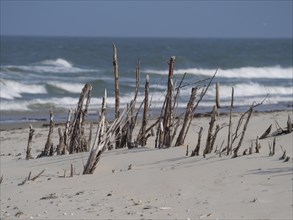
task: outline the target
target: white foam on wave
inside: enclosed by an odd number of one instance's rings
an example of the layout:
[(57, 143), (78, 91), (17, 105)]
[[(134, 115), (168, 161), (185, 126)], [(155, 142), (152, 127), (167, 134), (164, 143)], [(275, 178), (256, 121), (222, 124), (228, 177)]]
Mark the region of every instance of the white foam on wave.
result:
[(46, 94), (47, 92), (46, 88), (42, 85), (29, 84), (25, 84), (18, 82), (10, 80), (5, 80), (1, 79), (0, 82), (1, 88), (0, 93), (0, 97), (4, 99), (9, 99), (11, 100), (15, 98), (20, 98), (23, 96), (20, 94), (24, 93), (33, 94)]
[[(0, 111), (25, 111), (40, 110), (45, 111), (52, 107), (52, 108), (69, 109), (76, 109), (79, 99), (80, 98), (66, 97), (61, 98), (35, 99), (29, 101), (21, 100), (1, 100)], [(248, 106), (255, 102), (262, 102), (265, 96), (261, 97), (260, 96), (254, 97), (241, 97), (235, 96), (234, 102), (235, 106)], [(292, 98), (289, 96), (285, 96), (273, 95), (275, 96), (270, 96), (266, 99), (264, 104), (277, 104), (282, 102), (285, 103), (292, 103)], [(157, 92), (153, 94), (151, 92), (149, 100), (152, 96), (151, 108), (161, 108), (165, 97), (163, 93)], [(100, 110), (102, 98), (92, 97), (89, 109), (92, 113)], [(120, 109), (125, 108), (130, 102), (133, 98), (133, 94), (128, 94), (120, 97)], [(204, 107), (211, 107), (215, 104), (214, 97), (210, 97), (206, 96), (202, 101), (199, 106)], [(113, 109), (115, 106), (115, 97), (107, 97), (107, 107)], [(179, 98), (178, 108), (186, 108), (188, 98), (183, 99)], [(230, 106), (230, 99), (226, 98), (221, 100), (221, 106)], [(137, 97), (137, 103), (137, 108), (144, 99), (143, 93)]]
[[(293, 77), (293, 68), (283, 68), (279, 66), (275, 66), (273, 67), (247, 67), (227, 69), (221, 69), (219, 68), (217, 72), (217, 77), (232, 78), (255, 78), (288, 79), (292, 79)], [(210, 69), (190, 68), (186, 68), (188, 69), (184, 69), (174, 70), (174, 74), (183, 74), (185, 73), (193, 75), (201, 75), (210, 77), (214, 75), (216, 69)], [(141, 71), (150, 74), (168, 75), (168, 70), (156, 70), (148, 69)]]
[[(265, 96), (268, 94), (271, 96), (275, 96), (288, 95), (293, 94), (293, 88), (291, 87), (271, 86), (267, 86), (256, 83), (251, 82), (249, 83), (244, 83), (229, 86), (225, 85), (226, 86), (220, 86), (220, 96), (224, 98), (230, 98), (231, 96), (231, 87), (233, 86), (234, 88), (234, 96), (237, 97), (246, 97), (261, 96)], [(216, 92), (215, 90), (215, 86), (213, 86), (208, 90), (207, 95), (210, 96), (214, 96)]]
[(68, 68), (72, 68), (73, 66), (70, 62), (66, 60), (61, 58), (57, 58), (56, 60), (45, 60), (40, 62), (40, 64), (46, 65), (59, 66)]
[(16, 65), (11, 66), (11, 65), (1, 67), (5, 70), (9, 72), (12, 70), (17, 72), (17, 70), (21, 71), (37, 73), (74, 73), (93, 72), (97, 72), (100, 70), (94, 69), (86, 69), (75, 67), (74, 66), (71, 62), (66, 60), (62, 58), (58, 58), (55, 60), (46, 60), (29, 65), (25, 66), (19, 65), (20, 66)]
[(47, 84), (55, 87), (66, 91), (72, 93), (80, 93), (82, 90), (84, 86), (84, 84), (80, 83), (69, 83), (61, 82), (51, 81), (53, 82), (47, 82), (49, 83)]

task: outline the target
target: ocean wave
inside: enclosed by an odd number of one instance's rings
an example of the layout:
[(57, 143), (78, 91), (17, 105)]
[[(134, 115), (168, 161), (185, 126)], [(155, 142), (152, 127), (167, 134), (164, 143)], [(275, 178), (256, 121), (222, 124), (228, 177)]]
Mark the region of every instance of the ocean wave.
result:
[(70, 62), (66, 60), (61, 58), (57, 58), (56, 60), (45, 60), (40, 62), (40, 64), (52, 66), (56, 66), (68, 68), (72, 68), (73, 66), (71, 62), (70, 64)]
[(71, 93), (80, 93), (82, 90), (84, 86), (84, 84), (82, 83), (71, 83), (61, 82), (51, 81), (53, 82), (48, 82), (47, 84), (54, 87), (58, 88)]
[[(23, 100), (1, 100), (0, 111), (47, 111), (50, 109), (73, 109), (77, 108), (78, 98), (66, 97), (61, 98), (35, 99), (27, 101)], [(235, 97), (234, 102), (234, 106), (250, 106), (254, 102), (260, 103), (259, 102), (263, 101), (264, 97), (256, 97), (252, 98), (242, 97)], [(270, 96), (265, 100), (264, 104), (270, 104), (289, 103), (291, 106), (293, 103), (291, 97), (277, 96)], [(157, 94), (155, 98), (152, 99), (150, 111), (153, 107), (155, 109), (159, 109), (162, 107), (164, 100), (164, 96), (161, 94)], [(101, 106), (102, 98), (92, 98), (89, 107), (89, 112), (97, 112)], [(199, 105), (199, 107), (212, 107), (215, 103), (214, 99), (203, 99)], [(126, 107), (128, 103), (132, 100), (133, 96), (125, 96), (121, 98), (120, 108), (122, 109)], [(115, 109), (115, 97), (108, 97), (107, 102), (107, 107), (111, 109)], [(230, 106), (230, 100), (226, 99), (221, 101), (221, 106)], [(180, 100), (178, 106), (180, 108), (186, 108), (187, 102)], [(136, 106), (138, 107), (145, 97), (139, 95)]]
[[(234, 96), (237, 97), (245, 97), (262, 96), (266, 96), (268, 93), (270, 96), (283, 95), (288, 95), (293, 94), (293, 89), (292, 87), (272, 86), (267, 86), (256, 83), (251, 82), (249, 83), (242, 83), (238, 84), (229, 86), (225, 85), (220, 85), (220, 90), (219, 90), (221, 98), (230, 98), (231, 96), (231, 87), (233, 86), (234, 88)], [(216, 90), (215, 86), (212, 86), (207, 92), (208, 97), (209, 96), (214, 96), (216, 92), (215, 90)]]
[(23, 96), (20, 94), (24, 93), (33, 94), (45, 94), (48, 92), (47, 91), (44, 85), (28, 84), (26, 84), (14, 81), (9, 80), (5, 80), (1, 79), (0, 82), (1, 87), (0, 94), (0, 98), (7, 99), (11, 100), (15, 98), (20, 98)]
[[(292, 79), (293, 75), (293, 69), (292, 67), (288, 68), (283, 68), (279, 66), (275, 66), (273, 67), (247, 67), (227, 69), (221, 69), (219, 68), (217, 72), (217, 77), (230, 78), (259, 78), (280, 79)], [(182, 69), (174, 70), (174, 74), (183, 74), (185, 73), (193, 75), (199, 75), (206, 76), (210, 77), (213, 76), (216, 70), (214, 69), (187, 68), (186, 69)], [(148, 74), (168, 75), (168, 70), (159, 70), (146, 69), (141, 71)]]
[(74, 73), (95, 72), (99, 72), (99, 70), (97, 69), (91, 69), (74, 67), (74, 66), (71, 62), (61, 58), (59, 58), (55, 60), (44, 60), (40, 62), (34, 63), (30, 65), (13, 65), (1, 66), (1, 72), (19, 72), (48, 73)]

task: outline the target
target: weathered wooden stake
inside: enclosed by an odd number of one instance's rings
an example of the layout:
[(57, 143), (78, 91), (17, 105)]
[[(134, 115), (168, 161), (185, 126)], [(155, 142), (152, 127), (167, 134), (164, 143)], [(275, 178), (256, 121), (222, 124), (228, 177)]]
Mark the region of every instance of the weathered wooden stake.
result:
[[(217, 73), (218, 69), (217, 69), (214, 74), (211, 78), (207, 86), (204, 86), (206, 87), (202, 89), (200, 96), (193, 108), (194, 109), (192, 111), (194, 116), (195, 112), (195, 111), (197, 107), (205, 95), (212, 82), (215, 77)], [(188, 123), (188, 126), (187, 126), (185, 134), (183, 139), (185, 139), (187, 135), (193, 119), (194, 119), (194, 117), (190, 117), (190, 119)]]
[(288, 113), (287, 127), (288, 134), (289, 133), (293, 132), (292, 131), (292, 123), (290, 115)]
[(134, 102), (136, 102), (136, 99), (139, 91), (140, 85), (140, 61), (139, 58), (136, 66), (136, 89), (135, 93)]
[(65, 146), (64, 139), (64, 135), (63, 135), (65, 132), (63, 134), (62, 129), (61, 127), (58, 128), (59, 140), (59, 144), (57, 146), (57, 150), (56, 148), (57, 155), (60, 155), (65, 154), (66, 147)]
[(166, 99), (165, 114), (164, 112), (163, 125), (164, 129), (163, 138), (163, 145), (168, 148), (171, 146), (171, 141), (172, 135), (171, 130), (172, 132), (173, 111), (172, 107), (173, 107), (172, 103), (173, 97), (173, 74), (176, 56), (172, 56), (169, 62), (169, 68), (168, 81), (168, 85)]
[(73, 177), (74, 175), (74, 169), (73, 164), (71, 164), (71, 168), (70, 171), (71, 169), (70, 173), (70, 177)]
[(211, 119), (209, 125), (208, 133), (207, 135), (206, 146), (204, 152), (204, 158), (205, 156), (205, 155), (211, 153), (212, 149), (212, 145), (213, 131), (214, 124), (216, 120), (217, 110), (216, 104), (214, 107), (213, 105), (213, 109), (211, 115)]
[(192, 151), (191, 156), (199, 156), (200, 145), (201, 143), (201, 139), (203, 128), (204, 127), (200, 127), (200, 130), (198, 134), (198, 141), (196, 146), (194, 150)]
[(218, 83), (216, 83), (216, 104), (217, 108), (220, 108), (220, 92), (219, 94), (220, 84)]
[(237, 153), (242, 144), (243, 139), (247, 128), (248, 123), (250, 119), (251, 115), (253, 111), (253, 107), (251, 106), (248, 112), (248, 115), (242, 131), (240, 139), (238, 144), (234, 151), (234, 153), (233, 158), (237, 157)]
[(34, 128), (33, 130), (33, 127), (30, 123), (29, 128), (29, 135), (27, 147), (26, 154), (26, 160), (32, 159), (33, 158), (31, 154), (31, 148), (33, 137), (35, 130)]
[[(73, 128), (70, 139), (69, 148), (69, 152), (70, 154), (83, 151), (82, 147), (81, 142), (83, 138), (82, 129), (83, 126), (84, 128), (85, 118), (86, 120), (87, 107), (89, 103), (90, 93), (91, 95), (92, 88), (91, 84), (87, 83), (84, 87), (80, 95), (78, 106), (76, 110), (75, 118), (73, 124)], [(87, 101), (85, 110), (83, 112), (83, 105), (85, 97), (87, 97)]]
[(256, 153), (259, 153), (260, 148), (259, 137), (257, 136), (255, 144), (255, 147)]
[(188, 156), (189, 152), (189, 144), (187, 144), (186, 151), (186, 156)]
[(185, 132), (186, 134), (186, 126), (187, 126), (189, 121), (192, 116), (193, 118), (193, 109), (196, 96), (197, 88), (192, 88), (190, 98), (186, 108), (186, 111), (183, 123), (179, 134), (176, 141), (175, 146), (179, 146), (184, 144), (184, 137), (186, 137)]
[[(113, 44), (113, 60), (114, 74), (115, 92), (115, 119), (119, 118), (120, 114), (120, 102), (119, 79), (118, 62), (117, 53), (117, 49), (114, 43)], [(120, 127), (118, 127), (115, 134), (115, 147), (116, 149), (120, 147), (120, 141), (121, 137), (120, 132)]]
[(70, 125), (72, 110), (70, 109), (69, 108), (68, 113), (67, 120), (65, 125), (64, 136), (64, 143), (66, 147), (67, 149), (69, 145), (69, 131), (71, 130)]
[(38, 159), (39, 157), (48, 156), (50, 155), (50, 149), (54, 148), (53, 147), (53, 143), (52, 138), (54, 127), (54, 123), (53, 119), (54, 117), (53, 112), (54, 111), (50, 110), (50, 122), (49, 131), (47, 139), (44, 150), (42, 151), (40, 155), (38, 155)]
[(141, 145), (142, 147), (146, 145), (146, 128), (148, 117), (148, 104), (149, 88), (149, 77), (148, 75), (146, 76), (145, 91), (144, 108), (143, 114), (142, 129), (142, 136)]
[(229, 155), (232, 149), (232, 113), (234, 98), (234, 87), (232, 87), (231, 100), (231, 102), (229, 114), (229, 120), (228, 135), (227, 151), (227, 155)]
[(261, 135), (259, 139), (263, 139), (267, 137), (271, 131), (272, 125), (272, 124), (267, 128), (269, 129), (265, 129), (267, 130)]

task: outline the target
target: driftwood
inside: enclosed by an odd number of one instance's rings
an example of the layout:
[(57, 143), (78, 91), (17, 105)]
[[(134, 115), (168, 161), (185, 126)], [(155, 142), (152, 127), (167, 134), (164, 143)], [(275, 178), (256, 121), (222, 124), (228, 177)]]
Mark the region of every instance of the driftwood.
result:
[(53, 147), (53, 143), (52, 138), (54, 127), (54, 123), (53, 119), (54, 117), (52, 109), (50, 112), (50, 120), (49, 131), (46, 143), (44, 149), (41, 153), (41, 154), (36, 157), (39, 158), (45, 156), (50, 156), (50, 154), (52, 154)]
[(287, 132), (290, 133), (292, 132), (292, 123), (290, 115), (288, 113), (287, 126)]
[[(88, 174), (93, 174), (99, 161), (102, 153), (106, 150), (107, 145), (110, 139), (114, 134), (116, 131), (116, 130), (120, 125), (122, 120), (125, 116), (126, 115), (126, 111), (124, 111), (111, 125), (105, 134), (100, 143), (97, 144), (96, 141), (94, 143), (91, 148), (91, 150), (86, 164), (84, 168), (83, 175)], [(96, 135), (97, 137), (98, 135), (98, 131)], [(102, 124), (101, 121), (100, 124)]]
[(203, 128), (204, 127), (200, 127), (200, 130), (198, 134), (198, 141), (196, 146), (194, 150), (192, 151), (191, 156), (191, 157), (194, 156), (199, 156), (200, 145), (201, 143), (201, 139)]
[(232, 149), (232, 113), (234, 98), (234, 89), (232, 86), (231, 99), (231, 103), (229, 113), (229, 120), (228, 135), (227, 151), (227, 155), (229, 155)]
[[(286, 153), (286, 149), (285, 151), (281, 145), (280, 146), (280, 147), (283, 153), (281, 157), (278, 159), (283, 160), (287, 160), (287, 161), (284, 162), (287, 162), (290, 158), (289, 155), (287, 158)], [(286, 159), (288, 158), (288, 160)]]
[(233, 154), (234, 152), (233, 158), (237, 157), (237, 155), (238, 151), (242, 144), (247, 127), (249, 121), (252, 113), (253, 111), (253, 106), (251, 106), (248, 111), (248, 113), (247, 111), (248, 115), (246, 119), (246, 121), (244, 125), (243, 129), (241, 133), (240, 139), (236, 148), (235, 147)]
[(171, 146), (172, 128), (173, 115), (173, 111), (172, 107), (173, 107), (172, 103), (173, 99), (173, 76), (175, 61), (176, 57), (174, 56), (170, 58), (169, 65), (168, 84), (166, 98), (166, 102), (163, 119), (163, 129), (164, 127), (163, 136), (163, 146), (167, 147), (168, 148)]
[(259, 153), (260, 148), (261, 148), (259, 140), (259, 139), (258, 135), (255, 142), (255, 149), (256, 153)]
[(210, 154), (212, 152), (214, 144), (215, 144), (215, 141), (218, 133), (223, 127), (218, 126), (220, 125), (216, 125), (216, 127), (214, 133), (213, 133), (210, 147), (211, 149), (210, 150)]
[(220, 92), (219, 94), (220, 84), (218, 83), (216, 83), (216, 104), (217, 108), (220, 108)]
[(59, 144), (57, 146), (57, 150), (56, 148), (57, 155), (60, 155), (65, 154), (66, 150), (65, 143), (64, 144), (65, 140), (64, 135), (65, 131), (63, 134), (62, 129), (61, 127), (58, 128), (59, 140)]
[(163, 114), (165, 107), (166, 101), (166, 97), (162, 106), (159, 118), (159, 127), (158, 125), (157, 130), (155, 144), (155, 148), (161, 148), (161, 147), (163, 143), (163, 134), (164, 130), (163, 123)]
[(252, 140), (251, 145), (249, 148), (249, 155), (251, 155), (253, 151), (253, 142)]
[(146, 128), (148, 117), (148, 104), (149, 88), (149, 78), (148, 74), (146, 78), (145, 91), (144, 108), (143, 114), (142, 129), (141, 128), (142, 132), (141, 146), (145, 146), (146, 144)]
[[(84, 134), (85, 133), (81, 130), (83, 129), (86, 117), (85, 114), (87, 113), (87, 109), (89, 102), (90, 97), (91, 95), (92, 87), (88, 82), (84, 87), (80, 95), (80, 96), (75, 116), (73, 123), (73, 129), (71, 135), (69, 146), (69, 153), (71, 154), (83, 151), (82, 142)], [(87, 97), (87, 102), (85, 108), (85, 110), (83, 110), (83, 105), (85, 97)]]
[(181, 129), (177, 138), (175, 146), (179, 146), (184, 144), (184, 137), (186, 137), (185, 133), (186, 133), (187, 130), (186, 125), (187, 127), (189, 120), (190, 122), (191, 117), (193, 117), (193, 112), (194, 104), (196, 96), (197, 88), (192, 88), (190, 98), (186, 108), (186, 111), (183, 123)]
[(34, 181), (42, 175), (46, 170), (47, 169), (43, 169), (40, 173), (35, 176), (31, 178), (31, 171), (29, 172), (28, 177), (25, 178), (22, 182), (18, 184), (18, 186), (23, 185), (28, 181)]
[[(120, 114), (120, 98), (119, 83), (119, 79), (118, 62), (117, 53), (117, 49), (114, 43), (113, 44), (113, 60), (114, 74), (115, 92), (115, 119), (119, 118)], [(118, 127), (116, 131), (115, 138), (115, 149), (120, 148), (120, 142), (121, 136), (120, 131), (120, 127)]]
[(271, 133), (272, 123), (260, 137), (259, 139), (263, 139), (267, 137), (270, 133), (270, 131)]
[(276, 139), (274, 136), (272, 147), (270, 141), (268, 142), (269, 146), (269, 152), (270, 150), (269, 155), (270, 156), (274, 156), (275, 154)]
[(69, 134), (71, 130), (71, 126), (70, 125), (72, 110), (70, 109), (69, 108), (68, 113), (67, 120), (65, 125), (64, 136), (64, 142), (65, 146), (67, 149), (68, 151), (69, 141)]
[(280, 160), (287, 158), (286, 157), (286, 150), (284, 150), (281, 148), (283, 152), (283, 154), (280, 158)]
[[(192, 111), (195, 116), (195, 111), (201, 101), (205, 95), (212, 82), (215, 77), (217, 73), (218, 69), (217, 69), (214, 74), (209, 81), (208, 85), (204, 88), (202, 90), (200, 96), (198, 100), (194, 106)], [(185, 140), (187, 135), (193, 119), (195, 117), (191, 117), (189, 121), (188, 125), (186, 129), (186, 131), (183, 139)]]
[(211, 119), (209, 125), (208, 133), (207, 136), (206, 145), (203, 156), (205, 157), (205, 155), (211, 153), (212, 151), (212, 145), (213, 133), (213, 129), (215, 121), (216, 121), (217, 109), (216, 104), (213, 108), (211, 115)]
[(33, 159), (32, 155), (31, 154), (31, 148), (33, 137), (35, 130), (34, 128), (33, 130), (33, 127), (30, 123), (29, 128), (29, 135), (27, 147), (26, 154), (26, 160)]
[(128, 122), (127, 131), (127, 139), (126, 137), (127, 146), (129, 149), (135, 147), (135, 145), (132, 140), (133, 133), (136, 123), (138, 112), (137, 113), (135, 117), (134, 115), (134, 111), (136, 103), (136, 100), (139, 92), (140, 84), (140, 60), (137, 61), (136, 70), (136, 87), (134, 99), (130, 102), (130, 108), (129, 110), (127, 122)]

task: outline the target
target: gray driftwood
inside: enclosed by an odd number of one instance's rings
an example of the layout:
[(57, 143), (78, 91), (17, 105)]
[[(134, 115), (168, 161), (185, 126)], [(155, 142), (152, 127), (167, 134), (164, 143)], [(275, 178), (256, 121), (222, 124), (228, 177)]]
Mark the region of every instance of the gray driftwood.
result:
[(26, 160), (32, 159), (33, 158), (31, 154), (31, 148), (33, 137), (35, 130), (31, 124), (29, 126), (29, 135), (27, 147), (26, 154)]

